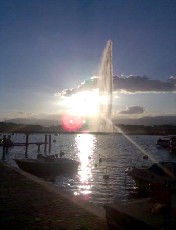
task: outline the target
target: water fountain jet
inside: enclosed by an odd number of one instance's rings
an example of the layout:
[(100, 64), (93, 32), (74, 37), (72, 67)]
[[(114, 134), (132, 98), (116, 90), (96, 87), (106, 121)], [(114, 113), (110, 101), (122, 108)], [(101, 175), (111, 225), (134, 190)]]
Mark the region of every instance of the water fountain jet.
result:
[(112, 107), (112, 101), (113, 81), (113, 77), (112, 58), (112, 41), (109, 40), (103, 52), (103, 53), (100, 65), (98, 71), (98, 76), (97, 87), (99, 91), (99, 115), (98, 130), (96, 131), (103, 132), (112, 132), (113, 130), (113, 126), (111, 121)]

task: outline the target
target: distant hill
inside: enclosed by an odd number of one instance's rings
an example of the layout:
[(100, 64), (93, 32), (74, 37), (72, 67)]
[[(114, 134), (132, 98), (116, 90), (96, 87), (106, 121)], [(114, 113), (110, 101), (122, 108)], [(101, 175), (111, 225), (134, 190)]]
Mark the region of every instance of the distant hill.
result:
[(176, 116), (156, 116), (154, 117), (145, 117), (137, 119), (122, 119), (116, 120), (113, 122), (117, 124), (134, 125), (143, 125), (147, 126), (160, 125), (176, 125)]
[[(143, 125), (147, 126), (160, 125), (176, 125), (176, 116), (157, 116), (153, 117), (145, 117), (137, 119), (117, 119), (113, 121), (115, 124), (134, 125)], [(59, 121), (55, 119), (44, 119), (26, 118), (18, 118), (14, 119), (6, 120), (7, 123), (11, 122), (14, 123), (18, 124), (35, 125), (39, 125), (47, 127), (59, 125)]]
[(10, 119), (5, 121), (8, 123), (22, 124), (31, 125), (39, 125), (47, 127), (54, 126), (58, 125), (58, 121), (56, 120), (48, 119), (44, 119), (28, 118), (17, 118), (15, 119)]

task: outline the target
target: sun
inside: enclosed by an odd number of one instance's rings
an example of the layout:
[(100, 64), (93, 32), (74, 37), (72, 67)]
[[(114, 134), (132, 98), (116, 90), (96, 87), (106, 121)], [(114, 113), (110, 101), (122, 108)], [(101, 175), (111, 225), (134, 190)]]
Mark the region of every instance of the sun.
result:
[(69, 96), (71, 97), (64, 98), (64, 99), (63, 103), (66, 108), (67, 106), (67, 112), (62, 115), (61, 121), (63, 129), (69, 131), (75, 131), (81, 129), (79, 128), (90, 126), (89, 122), (91, 118), (91, 122), (99, 117), (99, 101), (100, 99), (98, 90), (93, 90), (95, 91), (85, 91), (79, 92), (76, 94)]
[(89, 126), (89, 127), (93, 128), (97, 127), (97, 123), (102, 115), (104, 114), (100, 114), (106, 112), (106, 108), (108, 103), (108, 96), (106, 95), (100, 95), (98, 89), (94, 89), (96, 90), (88, 91), (82, 91), (75, 94), (73, 94), (69, 97), (67, 97), (63, 98), (62, 102), (62, 106), (66, 107), (65, 108), (65, 111), (62, 115), (61, 121), (63, 129), (69, 131), (74, 131), (79, 130), (79, 129), (84, 127), (85, 128)]
[(75, 94), (68, 98), (66, 98), (64, 103), (69, 109), (70, 113), (80, 116), (97, 116), (99, 111), (99, 100), (100, 102), (98, 90), (93, 90), (95, 91), (85, 91), (79, 92), (76, 94)]

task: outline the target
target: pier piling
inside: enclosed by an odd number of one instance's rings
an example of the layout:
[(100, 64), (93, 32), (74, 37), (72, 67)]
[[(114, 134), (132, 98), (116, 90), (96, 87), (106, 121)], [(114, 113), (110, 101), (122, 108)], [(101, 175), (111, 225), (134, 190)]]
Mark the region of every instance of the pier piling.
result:
[(49, 136), (49, 155), (51, 152), (51, 133)]
[(44, 148), (44, 152), (46, 155), (47, 147), (47, 134), (45, 134), (45, 141)]
[(27, 158), (28, 157), (27, 152), (28, 154), (28, 144), (29, 134), (26, 134), (26, 138), (25, 149), (25, 157)]
[(5, 152), (6, 146), (5, 148), (6, 144), (6, 135), (4, 135), (3, 138), (3, 148), (2, 159), (4, 162), (5, 158)]

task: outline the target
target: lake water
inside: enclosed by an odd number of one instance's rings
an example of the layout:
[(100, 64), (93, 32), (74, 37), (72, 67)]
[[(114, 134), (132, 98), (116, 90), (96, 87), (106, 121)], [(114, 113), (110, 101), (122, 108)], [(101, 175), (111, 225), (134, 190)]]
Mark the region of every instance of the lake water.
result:
[[(157, 148), (155, 144), (159, 136), (145, 135), (134, 135), (124, 136), (119, 134), (109, 135), (76, 134), (59, 134), (57, 135), (51, 134), (52, 143), (51, 150), (51, 154), (59, 153), (62, 149), (65, 153), (65, 157), (77, 160), (80, 162), (78, 173), (71, 177), (64, 177), (60, 176), (56, 178), (55, 184), (59, 187), (61, 187), (77, 196), (79, 196), (88, 201), (98, 205), (102, 205), (108, 203), (119, 200), (124, 201), (131, 199), (137, 192), (133, 179), (125, 174), (125, 168), (132, 166), (151, 165), (153, 161), (176, 161), (176, 154), (172, 154), (166, 149)], [(13, 159), (16, 158), (24, 158), (25, 152), (25, 147), (11, 147), (6, 155), (6, 161), (11, 164), (17, 167)], [(45, 136), (44, 134), (31, 134), (29, 137), (29, 142), (33, 142), (40, 141), (44, 142)], [(38, 154), (36, 145), (29, 145), (28, 152), (28, 158), (36, 158), (37, 154)], [(11, 140), (15, 142), (25, 142), (26, 135), (22, 134), (11, 135)], [(146, 153), (150, 158), (144, 161), (143, 157)], [(107, 181), (102, 177), (106, 174), (110, 175)], [(40, 149), (42, 154), (44, 151), (44, 144)], [(2, 146), (0, 149), (0, 156), (2, 159)]]

